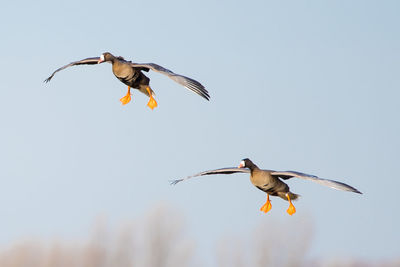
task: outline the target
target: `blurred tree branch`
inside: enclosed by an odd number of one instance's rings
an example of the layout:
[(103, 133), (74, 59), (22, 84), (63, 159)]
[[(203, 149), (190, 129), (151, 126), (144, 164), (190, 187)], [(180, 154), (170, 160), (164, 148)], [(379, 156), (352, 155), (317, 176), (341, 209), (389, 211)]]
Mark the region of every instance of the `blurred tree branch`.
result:
[[(113, 234), (108, 231), (104, 220), (100, 220), (94, 225), (91, 236), (86, 243), (59, 241), (47, 242), (35, 240), (24, 241), (0, 250), (0, 267), (133, 267), (137, 266), (156, 267), (180, 267), (203, 266), (200, 262), (195, 262), (195, 244), (188, 236), (185, 230), (183, 218), (176, 212), (163, 205), (161, 205), (150, 211), (142, 220), (130, 222)], [(308, 218), (299, 216), (290, 220), (278, 221), (270, 217), (263, 218), (260, 224), (256, 226), (247, 233), (239, 233), (222, 238), (215, 247), (216, 257), (215, 265), (221, 267), (264, 267), (268, 266), (279, 267), (315, 266), (332, 267), (384, 266), (389, 267), (400, 266), (400, 259), (378, 262), (370, 262), (357, 259), (321, 259), (310, 262), (305, 258), (311, 243), (313, 234), (313, 226)]]

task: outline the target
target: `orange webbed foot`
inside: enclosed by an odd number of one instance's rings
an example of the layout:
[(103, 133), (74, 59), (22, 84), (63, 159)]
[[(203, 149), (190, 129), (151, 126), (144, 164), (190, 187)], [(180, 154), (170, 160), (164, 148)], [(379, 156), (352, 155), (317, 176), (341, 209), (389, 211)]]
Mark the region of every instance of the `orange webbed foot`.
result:
[(289, 215), (293, 215), (296, 211), (296, 209), (292, 203), (290, 198), (289, 195), (290, 194), (286, 194), (287, 197), (289, 202), (289, 209), (288, 207), (287, 212)]
[(149, 102), (148, 101), (147, 106), (153, 110), (154, 108), (158, 106), (157, 102), (156, 101), (153, 97), (150, 97)]
[(128, 104), (131, 100), (130, 86), (129, 88), (128, 86), (128, 91), (126, 95), (119, 100), (123, 103), (121, 104), (124, 105)]
[(296, 211), (296, 209), (293, 204), (290, 204), (289, 209), (288, 207), (287, 212), (289, 215), (293, 215)]
[(272, 206), (269, 198), (269, 194), (267, 197), (267, 201), (266, 202), (260, 209), (260, 211), (264, 212), (265, 213), (266, 213), (271, 210)]
[(148, 104), (147, 102), (147, 106), (153, 110), (154, 108), (158, 106), (157, 102), (156, 101), (153, 97), (149, 87), (146, 88), (149, 94), (150, 98)]

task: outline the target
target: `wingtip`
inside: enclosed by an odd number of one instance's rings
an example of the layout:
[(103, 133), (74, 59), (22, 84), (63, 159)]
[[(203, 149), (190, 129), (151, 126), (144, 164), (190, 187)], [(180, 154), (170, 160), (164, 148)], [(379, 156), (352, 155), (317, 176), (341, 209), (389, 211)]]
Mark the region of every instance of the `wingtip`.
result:
[(348, 189), (351, 189), (347, 191), (349, 191), (360, 194), (364, 194), (362, 192), (355, 188), (351, 186), (349, 186), (350, 188)]
[(201, 90), (199, 95), (201, 96), (208, 101), (210, 100), (210, 96), (208, 91), (203, 88), (203, 90)]
[(210, 97), (209, 93), (202, 84), (197, 81), (190, 78), (185, 77), (185, 78), (187, 82), (184, 86), (190, 90), (191, 90), (202, 97), (208, 101), (209, 101)]
[(176, 180), (170, 180), (170, 185), (175, 185), (180, 182), (184, 180), (182, 179), (178, 179)]

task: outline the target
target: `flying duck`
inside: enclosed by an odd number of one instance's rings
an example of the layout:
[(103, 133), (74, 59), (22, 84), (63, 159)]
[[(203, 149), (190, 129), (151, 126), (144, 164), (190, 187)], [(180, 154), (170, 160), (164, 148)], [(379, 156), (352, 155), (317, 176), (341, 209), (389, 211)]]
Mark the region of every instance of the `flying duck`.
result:
[(296, 211), (296, 210), (291, 200), (296, 200), (300, 196), (291, 192), (288, 185), (281, 180), (287, 180), (293, 178), (298, 178), (308, 180), (339, 190), (352, 192), (362, 194), (362, 193), (353, 187), (341, 182), (320, 178), (316, 176), (294, 171), (283, 171), (263, 170), (256, 166), (250, 159), (247, 158), (242, 160), (237, 168), (224, 168), (206, 171), (181, 179), (174, 180), (170, 183), (174, 185), (185, 180), (195, 177), (207, 175), (220, 174), (245, 173), (250, 173), (250, 180), (254, 186), (268, 194), (267, 195), (267, 202), (259, 209), (265, 213), (267, 213), (272, 207), (269, 196), (277, 196), (289, 202), (289, 207), (287, 210), (288, 215), (293, 215)]
[(133, 88), (137, 89), (146, 95), (150, 98), (147, 105), (152, 109), (157, 108), (157, 103), (153, 97), (155, 94), (149, 85), (150, 79), (141, 71), (147, 71), (152, 70), (165, 75), (190, 90), (196, 93), (207, 100), (210, 98), (208, 91), (204, 87), (204, 86), (195, 80), (175, 73), (159, 65), (152, 63), (135, 63), (125, 60), (122, 56), (114, 57), (111, 53), (107, 52), (98, 57), (87, 58), (79, 61), (72, 62), (54, 71), (45, 81), (46, 83), (50, 81), (57, 72), (69, 67), (77, 65), (90, 65), (99, 64), (104, 62), (108, 62), (112, 64), (112, 70), (114, 75), (122, 82), (128, 86), (128, 91), (126, 95), (120, 99), (123, 105), (128, 104), (131, 100), (131, 96), (130, 89)]

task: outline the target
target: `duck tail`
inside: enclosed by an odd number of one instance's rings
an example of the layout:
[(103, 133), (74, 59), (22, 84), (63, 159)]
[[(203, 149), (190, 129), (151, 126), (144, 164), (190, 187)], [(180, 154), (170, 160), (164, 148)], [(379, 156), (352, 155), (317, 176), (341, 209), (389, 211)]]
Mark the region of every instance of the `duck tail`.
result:
[[(297, 200), (300, 196), (300, 195), (292, 193), (293, 192), (288, 192), (289, 196), (291, 200)], [(277, 194), (279, 195), (278, 196), (283, 199), (287, 201), (288, 201), (286, 194), (287, 193), (281, 192)]]
[(293, 192), (289, 192), (289, 196), (291, 200), (297, 200), (300, 196), (300, 195), (292, 193)]

